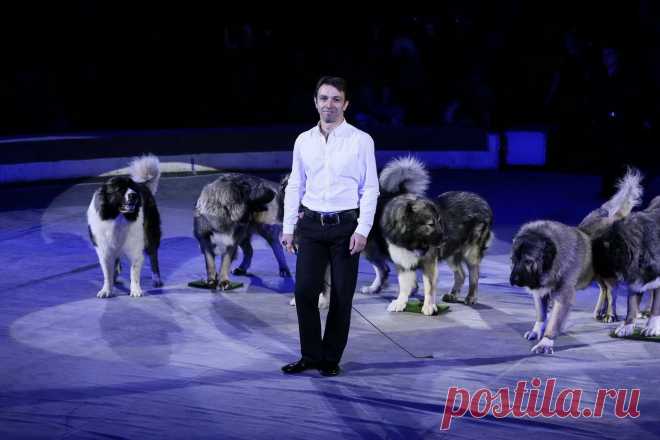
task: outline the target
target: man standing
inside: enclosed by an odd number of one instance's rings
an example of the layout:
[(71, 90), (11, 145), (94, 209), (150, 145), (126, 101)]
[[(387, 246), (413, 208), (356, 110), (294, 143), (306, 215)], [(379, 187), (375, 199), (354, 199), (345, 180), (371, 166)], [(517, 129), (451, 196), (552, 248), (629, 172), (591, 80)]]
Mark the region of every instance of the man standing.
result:
[[(284, 373), (292, 374), (316, 368), (325, 376), (334, 376), (340, 373), (339, 363), (348, 339), (353, 297), (357, 281), (359, 254), (366, 245), (366, 239), (372, 226), (379, 192), (373, 140), (368, 134), (347, 123), (344, 118), (344, 112), (348, 106), (346, 82), (342, 78), (325, 76), (318, 81), (313, 99), (321, 120), (315, 127), (299, 135), (294, 146), (292, 167), (285, 193), (283, 234), (282, 242), (289, 252), (294, 252), (293, 233), (296, 227), (297, 254), (295, 295), (300, 337), (302, 359), (281, 368)], [(322, 337), (318, 298), (323, 285), (327, 264), (331, 266), (331, 295), (325, 330)]]

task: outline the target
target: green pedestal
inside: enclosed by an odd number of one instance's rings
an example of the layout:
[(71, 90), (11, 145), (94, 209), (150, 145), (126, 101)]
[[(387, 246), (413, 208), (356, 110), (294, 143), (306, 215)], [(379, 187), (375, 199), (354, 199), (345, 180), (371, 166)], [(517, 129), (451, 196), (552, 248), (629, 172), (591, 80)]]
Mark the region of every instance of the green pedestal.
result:
[[(421, 314), (422, 310), (423, 302), (416, 300), (412, 300), (408, 302), (404, 311), (412, 313), (417, 313)], [(444, 304), (437, 304), (437, 311), (432, 315), (434, 316), (448, 312), (451, 306)]]
[(635, 327), (633, 335), (621, 337), (615, 335), (613, 330), (610, 334), (611, 337), (619, 339), (626, 339), (642, 341), (655, 342), (660, 342), (660, 336), (645, 336), (641, 334), (641, 329)]
[(205, 280), (197, 280), (188, 283), (188, 287), (197, 288), (211, 290), (217, 290), (228, 291), (243, 287), (244, 283), (229, 281), (224, 285), (220, 286), (216, 284), (210, 284)]

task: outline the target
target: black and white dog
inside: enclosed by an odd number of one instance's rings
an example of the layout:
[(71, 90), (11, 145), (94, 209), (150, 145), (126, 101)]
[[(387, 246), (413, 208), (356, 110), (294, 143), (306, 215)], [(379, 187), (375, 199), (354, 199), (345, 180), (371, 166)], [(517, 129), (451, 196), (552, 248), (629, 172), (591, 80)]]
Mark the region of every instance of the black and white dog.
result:
[(131, 162), (129, 166), (130, 176), (118, 176), (110, 178), (94, 193), (87, 212), (89, 234), (98, 256), (104, 279), (103, 286), (96, 296), (100, 298), (110, 297), (119, 267), (119, 257), (123, 254), (127, 256), (130, 262), (130, 296), (138, 297), (143, 295), (140, 283), (140, 277), (145, 251), (149, 256), (151, 264), (153, 284), (156, 288), (162, 286), (157, 254), (161, 237), (161, 226), (159, 213), (154, 196), (157, 190), (160, 176), (160, 167), (158, 158), (152, 155), (146, 155)]

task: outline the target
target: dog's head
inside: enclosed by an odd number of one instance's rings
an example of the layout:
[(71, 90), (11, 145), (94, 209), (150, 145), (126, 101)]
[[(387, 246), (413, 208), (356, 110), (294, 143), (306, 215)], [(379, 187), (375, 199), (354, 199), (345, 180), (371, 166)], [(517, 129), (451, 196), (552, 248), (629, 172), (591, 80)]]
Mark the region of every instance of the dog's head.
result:
[(514, 286), (527, 287), (531, 289), (538, 289), (542, 287), (542, 277), (551, 270), (557, 251), (553, 242), (547, 237), (530, 231), (516, 237), (514, 240), (512, 251), (512, 268), (510, 276), (510, 284)]
[(398, 245), (411, 249), (427, 250), (441, 245), (445, 236), (445, 227), (442, 221), (440, 211), (436, 204), (431, 200), (425, 197), (408, 194), (396, 197), (388, 204), (389, 215), (383, 216), (383, 230), (389, 240)]
[(135, 183), (132, 179), (122, 176), (113, 177), (104, 183), (101, 188), (97, 200), (99, 210), (103, 219), (114, 218), (121, 213), (129, 219), (136, 217), (142, 205), (142, 197), (141, 199), (139, 184)]

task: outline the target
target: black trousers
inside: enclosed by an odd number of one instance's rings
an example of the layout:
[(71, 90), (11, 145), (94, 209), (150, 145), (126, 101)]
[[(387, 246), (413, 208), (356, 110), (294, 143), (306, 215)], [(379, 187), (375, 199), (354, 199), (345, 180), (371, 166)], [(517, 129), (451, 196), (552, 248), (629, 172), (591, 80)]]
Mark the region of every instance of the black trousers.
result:
[[(339, 363), (347, 343), (352, 309), (352, 301), (357, 281), (359, 254), (351, 255), (349, 249), (350, 239), (357, 226), (357, 213), (354, 219), (343, 217), (339, 225), (322, 225), (318, 218), (305, 215), (297, 221), (296, 238), (298, 249), (296, 268), (296, 279), (295, 296), (299, 328), (302, 359), (315, 362)], [(321, 336), (321, 323), (318, 305), (319, 295), (323, 287), (326, 268), (329, 263), (331, 268), (331, 296), (324, 334)]]

